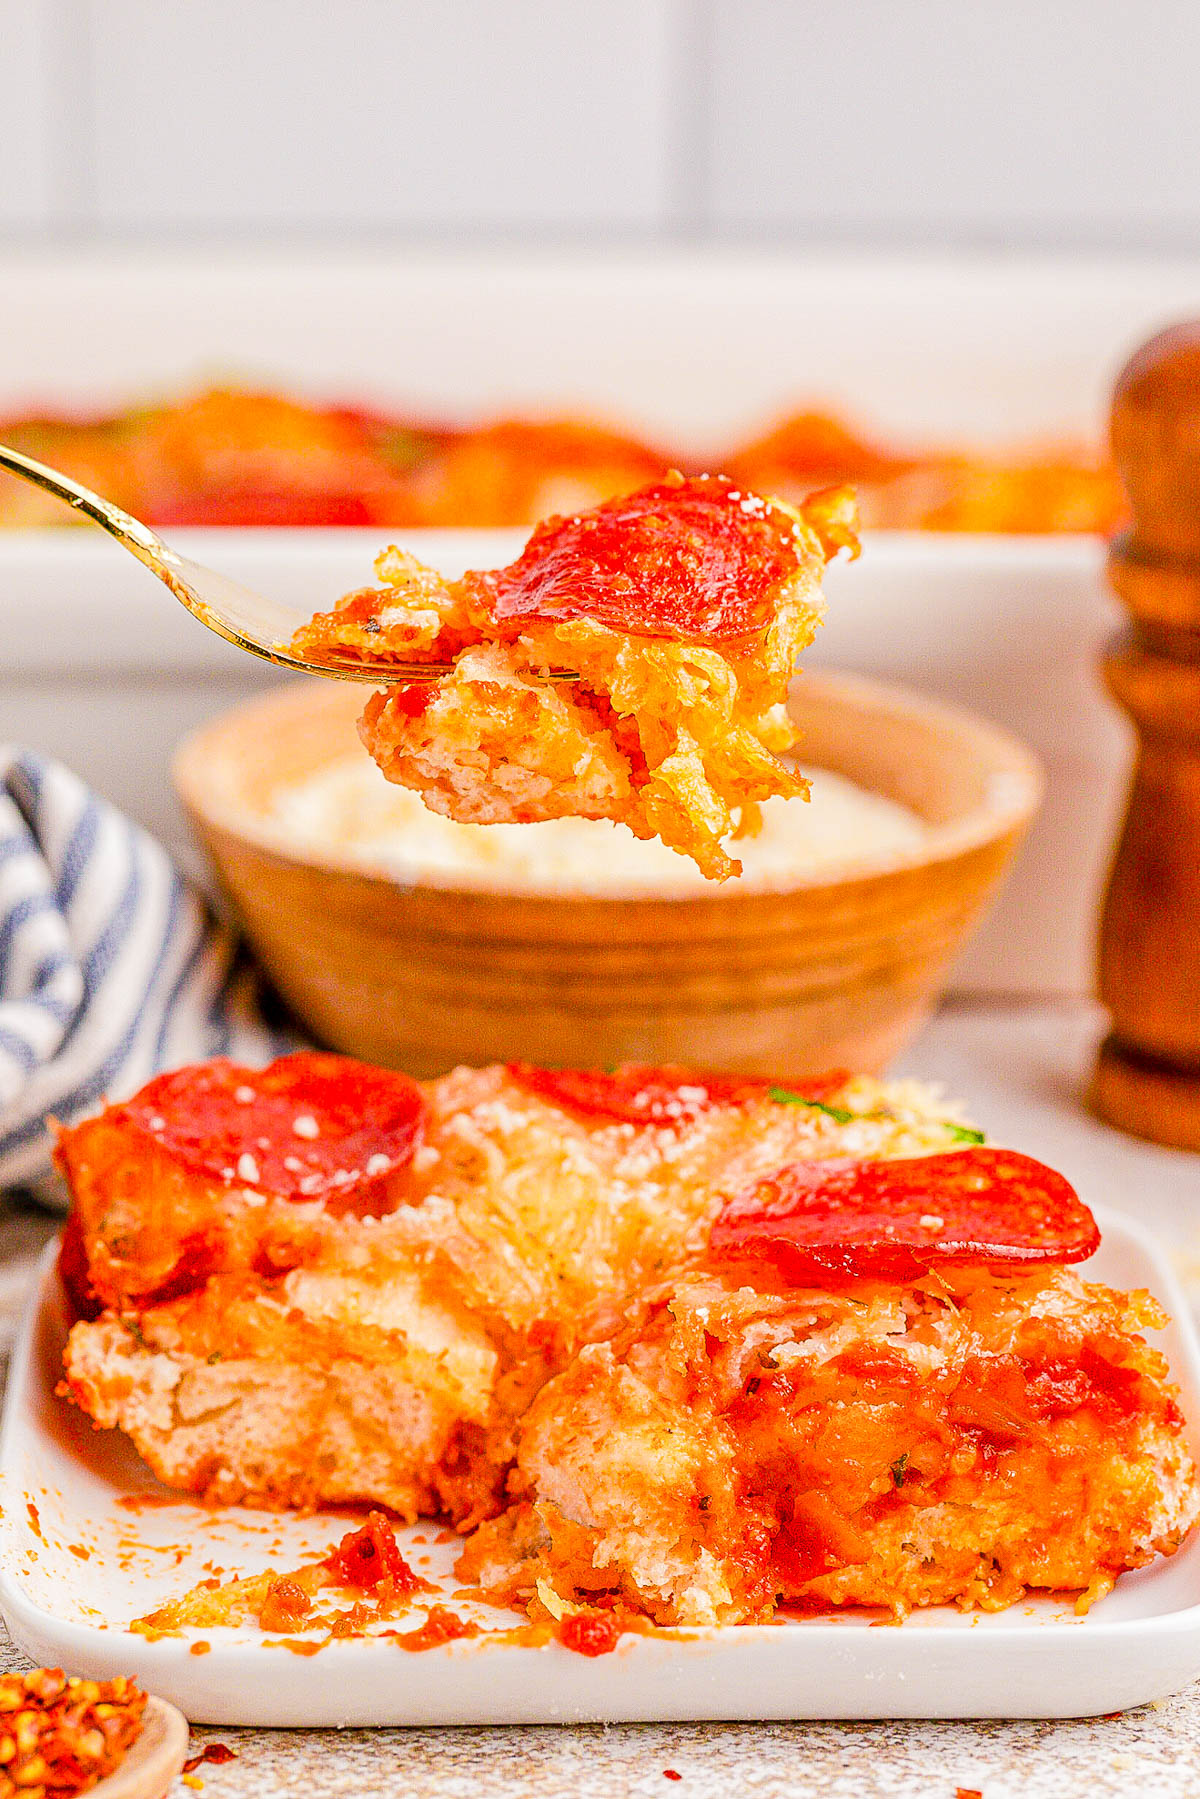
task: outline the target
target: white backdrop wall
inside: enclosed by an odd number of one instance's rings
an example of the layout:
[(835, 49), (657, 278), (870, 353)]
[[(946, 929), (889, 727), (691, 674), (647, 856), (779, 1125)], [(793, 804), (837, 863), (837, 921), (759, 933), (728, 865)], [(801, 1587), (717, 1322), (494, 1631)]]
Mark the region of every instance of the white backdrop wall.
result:
[(263, 235), (672, 241), (763, 241), (1182, 249), (1200, 244), (1200, 4), (1192, 0), (389, 0), (0, 0), (0, 240), (54, 242), (170, 235), (238, 239)]

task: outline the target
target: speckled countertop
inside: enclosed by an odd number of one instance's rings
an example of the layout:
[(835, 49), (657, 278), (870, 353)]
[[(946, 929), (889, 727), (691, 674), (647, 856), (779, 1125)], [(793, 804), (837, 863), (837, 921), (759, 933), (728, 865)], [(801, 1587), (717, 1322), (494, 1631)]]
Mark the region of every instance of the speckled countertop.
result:
[[(790, 1794), (832, 1799), (955, 1799), (959, 1789), (991, 1799), (1063, 1799), (1069, 1795), (1147, 1799), (1200, 1799), (1200, 1683), (1184, 1694), (1117, 1717), (1065, 1723), (710, 1724), (323, 1732), (235, 1730), (197, 1732), (197, 1743), (220, 1740), (236, 1750), (237, 1761), (196, 1771), (207, 1799), (362, 1799), (375, 1795), (403, 1795), (405, 1799), (557, 1799), (621, 1799), (678, 1793), (682, 1799), (771, 1799)], [(1078, 1088), (1098, 1027), (1086, 1007), (981, 1006), (946, 1009), (904, 1059), (903, 1070), (941, 1081), (966, 1100), (988, 1133), (1059, 1166), (1089, 1197), (1137, 1215), (1169, 1244), (1200, 1302), (1200, 1159), (1138, 1143), (1096, 1124), (1078, 1105)], [(45, 1219), (10, 1207), (0, 1222), (0, 1322), (19, 1305), (33, 1255), (54, 1226)], [(22, 1659), (0, 1631), (0, 1666), (22, 1666)], [(190, 1799), (191, 1789), (177, 1783), (170, 1799)]]

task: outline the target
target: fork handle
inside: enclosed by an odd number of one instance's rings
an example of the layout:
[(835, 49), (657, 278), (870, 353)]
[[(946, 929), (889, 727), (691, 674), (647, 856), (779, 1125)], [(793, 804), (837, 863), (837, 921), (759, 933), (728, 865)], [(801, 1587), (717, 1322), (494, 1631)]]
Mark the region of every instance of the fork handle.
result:
[(179, 559), (149, 527), (73, 479), (8, 446), (0, 444), (0, 467), (50, 493), (107, 531), (157, 574), (163, 575), (163, 564), (171, 568), (179, 566)]
[[(314, 674), (384, 685), (435, 680), (451, 671), (449, 664), (398, 663), (368, 670), (355, 666), (304, 662), (283, 652), (282, 642), (274, 647), (235, 628), (190, 586), (186, 573), (196, 568), (171, 549), (149, 527), (72, 478), (8, 446), (0, 445), (0, 467), (57, 497), (104, 529), (169, 587), (191, 614), (228, 642), (279, 666)], [(552, 669), (543, 671), (548, 681), (570, 683), (581, 678), (575, 671)]]

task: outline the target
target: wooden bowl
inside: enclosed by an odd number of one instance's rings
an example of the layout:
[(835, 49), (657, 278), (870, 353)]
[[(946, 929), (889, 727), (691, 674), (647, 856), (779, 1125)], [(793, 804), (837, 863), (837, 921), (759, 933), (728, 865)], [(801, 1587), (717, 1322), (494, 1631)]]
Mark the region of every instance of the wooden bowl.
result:
[(624, 898), (524, 894), (368, 873), (293, 846), (270, 813), (274, 790), (323, 768), (355, 746), (360, 689), (308, 680), (219, 717), (184, 742), (173, 767), (178, 792), (263, 965), (309, 1031), (333, 1048), (428, 1078), (458, 1064), (523, 1059), (545, 1064), (597, 1066), (633, 1059), (796, 1076), (835, 1066), (878, 1070), (908, 1041), (937, 999), (956, 952), (990, 898), (1040, 798), (1041, 776), (1034, 758), (1008, 734), (962, 711), (864, 678), (821, 673), (796, 677), (792, 700), (806, 764), (832, 769), (913, 809), (929, 826), (919, 851), (857, 861), (767, 890), (707, 889), (678, 897)]
[(174, 1706), (151, 1694), (147, 1700), (141, 1731), (114, 1772), (89, 1789), (93, 1799), (163, 1799), (184, 1765), (188, 1749), (190, 1732), (188, 1722)]

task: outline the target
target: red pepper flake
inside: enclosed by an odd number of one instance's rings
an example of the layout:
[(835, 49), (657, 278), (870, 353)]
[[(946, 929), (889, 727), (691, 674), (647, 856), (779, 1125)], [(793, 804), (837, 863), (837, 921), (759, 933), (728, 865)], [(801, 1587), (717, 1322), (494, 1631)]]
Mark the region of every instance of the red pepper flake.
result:
[(46, 1542), (41, 1528), (39, 1510), (35, 1502), (31, 1500), (26, 1500), (26, 1509), (29, 1522), (33, 1534), (40, 1540)]
[(387, 1179), (410, 1161), (422, 1138), (428, 1107), (419, 1085), (403, 1074), (323, 1052), (303, 1052), (276, 1060), (263, 1070), (251, 1070), (222, 1058), (158, 1076), (114, 1113), (192, 1171), (230, 1186), (240, 1185), (289, 1201), (321, 1200), (336, 1214), (386, 1209)]
[(198, 1753), (190, 1757), (184, 1762), (182, 1772), (191, 1773), (203, 1764), (224, 1765), (238, 1758), (237, 1752), (224, 1743), (216, 1742), (204, 1746)]
[(589, 1657), (595, 1657), (614, 1652), (622, 1632), (620, 1624), (610, 1612), (595, 1610), (573, 1613), (563, 1618), (558, 1627), (559, 1640), (565, 1649)]
[(983, 1799), (982, 1790), (972, 1788), (956, 1787), (955, 1792), (955, 1799)]
[(397, 1544), (391, 1525), (382, 1513), (371, 1511), (363, 1528), (348, 1533), (324, 1561), (339, 1583), (353, 1589), (374, 1591), (385, 1581), (391, 1581), (394, 1597), (411, 1594), (428, 1586), (405, 1561)]
[(713, 1224), (708, 1247), (716, 1260), (769, 1262), (785, 1280), (797, 1283), (864, 1277), (909, 1281), (933, 1266), (981, 1266), (1009, 1272), (1045, 1264), (1063, 1265), (1087, 1259), (1100, 1244), (1095, 1220), (1064, 1177), (1033, 1159), (1008, 1150), (982, 1146), (925, 1157), (872, 1161), (843, 1157), (792, 1163), (726, 1205)]
[(141, 1731), (147, 1696), (129, 1677), (100, 1682), (67, 1677), (61, 1669), (39, 1669), (31, 1672), (0, 1675), (0, 1793), (42, 1795), (47, 1799), (72, 1799), (115, 1771)]
[(705, 1112), (717, 1106), (743, 1104), (766, 1095), (770, 1083), (755, 1078), (704, 1073), (673, 1065), (663, 1066), (628, 1064), (614, 1070), (547, 1069), (520, 1062), (507, 1064), (507, 1074), (525, 1088), (550, 1103), (579, 1114), (641, 1125), (680, 1126), (691, 1123)]
[(793, 515), (722, 476), (673, 476), (577, 515), (548, 518), (536, 527), (519, 559), (504, 569), (469, 574), (464, 581), (482, 592), (496, 622), (537, 620), (551, 622), (585, 618), (619, 632), (697, 643), (747, 639), (763, 632), (773, 619), (778, 590), (800, 567), (800, 548)]
[(673, 1781), (679, 1781), (683, 1778), (680, 1773), (672, 1769), (663, 1769), (663, 1777)]

